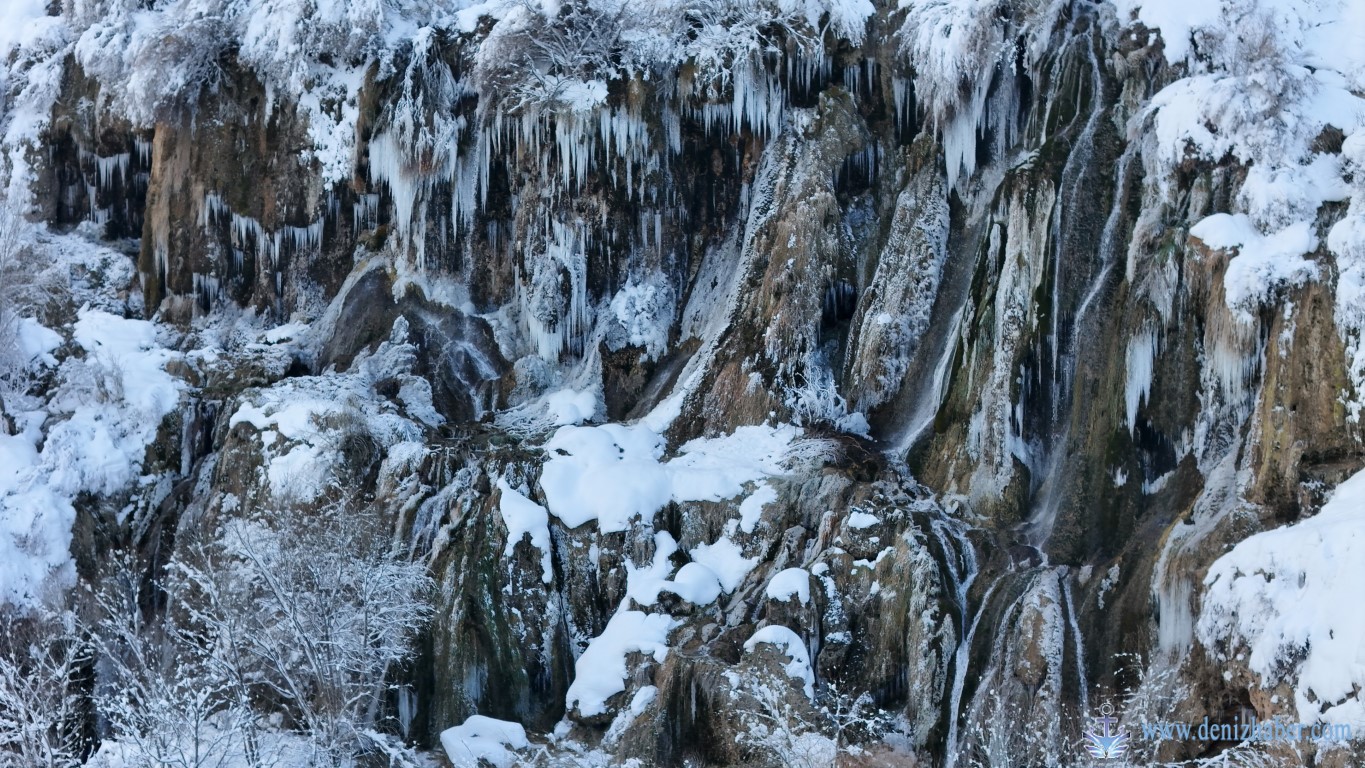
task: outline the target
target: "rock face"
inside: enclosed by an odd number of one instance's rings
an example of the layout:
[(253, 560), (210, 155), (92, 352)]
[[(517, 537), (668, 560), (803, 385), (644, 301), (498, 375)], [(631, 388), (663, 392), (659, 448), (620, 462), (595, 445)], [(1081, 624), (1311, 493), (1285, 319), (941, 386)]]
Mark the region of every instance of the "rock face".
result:
[[(162, 484), (112, 520), (99, 493), (80, 497), (71, 548), (81, 574), (95, 579), (103, 547), (130, 549), (155, 568), (188, 530), (244, 515), (356, 502), (383, 515), (397, 549), (425, 564), (439, 586), (416, 660), (395, 674), (416, 696), (400, 703), (405, 738), (425, 749), (475, 713), (515, 722), (607, 759), (658, 765), (762, 763), (862, 744), (861, 760), (949, 765), (1067, 765), (1093, 707), (1136, 690), (1163, 717), (1312, 719), (1294, 706), (1295, 680), (1258, 673), (1232, 638), (1211, 649), (1195, 629), (1208, 572), (1229, 547), (1257, 532), (1312, 517), (1337, 485), (1365, 465), (1358, 419), (1359, 329), (1350, 318), (1357, 267), (1349, 190), (1314, 198), (1299, 272), (1254, 267), (1251, 235), (1235, 243), (1203, 221), (1259, 209), (1265, 163), (1234, 143), (1210, 154), (1194, 135), (1173, 162), (1163, 93), (1203, 75), (1122, 3), (808, 3), (810, 16), (781, 4), (689, 4), (686, 13), (578, 2), (416, 13), (363, 45), (304, 52), (306, 77), (266, 59), (246, 36), (217, 50), (211, 87), (170, 92), (148, 113), (123, 95), (142, 60), (116, 67), (89, 47), (102, 23), (68, 9), (46, 65), (14, 56), (14, 78), (45, 67), (62, 75), (42, 103), (42, 131), (7, 141), (9, 170), (52, 231), (79, 225), (136, 253), (136, 280), (122, 305), (175, 337), (182, 402), (146, 453)], [(1361, 152), (1351, 126), (1322, 126), (1311, 150), (1344, 190)], [(844, 731), (843, 712), (862, 695), (903, 734), (893, 755), (867, 717)], [(1167, 760), (1196, 758), (1229, 745), (1194, 741), (1142, 746)], [(787, 628), (795, 641), (748, 643), (767, 627)], [(1277, 761), (1308, 764), (1312, 754), (1271, 752)], [(1252, 236), (1285, 224), (1265, 213)]]

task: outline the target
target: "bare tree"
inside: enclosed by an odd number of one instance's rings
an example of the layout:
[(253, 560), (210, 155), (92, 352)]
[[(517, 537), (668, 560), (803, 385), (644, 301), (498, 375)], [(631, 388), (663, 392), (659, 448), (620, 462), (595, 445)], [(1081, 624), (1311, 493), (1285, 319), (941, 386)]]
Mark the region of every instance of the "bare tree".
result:
[(78, 632), (74, 616), (69, 613), (41, 613), (35, 616), (19, 617), (6, 613), (0, 620), (0, 768), (67, 768), (80, 765), (84, 745), (85, 697), (80, 688), (80, 678), (90, 658), (87, 646)]
[[(414, 636), (428, 619), (431, 582), (423, 566), (403, 557), (372, 514), (340, 505), (313, 512), (284, 511), (266, 520), (232, 519), (213, 532), (184, 532), (179, 554), (156, 584), (157, 601), (149, 601), (135, 568), (125, 567), (106, 580), (97, 600), (104, 616), (94, 633), (100, 654), (101, 684), (97, 699), (120, 761), (134, 765), (187, 768), (355, 765), (362, 755), (374, 755), (394, 766), (419, 765), (417, 754), (402, 743), (389, 713), (395, 668), (412, 657)], [(151, 620), (149, 602), (164, 603)]]
[(277, 702), (308, 741), (317, 763), (343, 765), (356, 754), (379, 751), (392, 757), (402, 751), (383, 731), (389, 726), (386, 708), (393, 670), (412, 656), (414, 636), (429, 618), (432, 583), (423, 566), (405, 559), (370, 517), (340, 505), (305, 517), (299, 513), (282, 513), (271, 525), (258, 521), (228, 521), (214, 542), (198, 549), (194, 561), (182, 561), (175, 567), (186, 588), (185, 604), (192, 607), (191, 621), (213, 642), (214, 652), (209, 663), (241, 701), (261, 699)]

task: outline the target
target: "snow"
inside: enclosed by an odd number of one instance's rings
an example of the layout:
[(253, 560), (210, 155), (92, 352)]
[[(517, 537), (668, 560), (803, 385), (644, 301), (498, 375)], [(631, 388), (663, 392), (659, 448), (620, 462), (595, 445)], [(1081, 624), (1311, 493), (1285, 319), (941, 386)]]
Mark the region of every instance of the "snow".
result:
[(814, 685), (815, 679), (806, 645), (796, 633), (787, 627), (779, 625), (770, 625), (757, 630), (744, 644), (744, 651), (751, 652), (760, 644), (769, 644), (775, 646), (788, 657), (789, 661), (783, 666), (788, 676), (801, 682), (806, 696), (810, 699), (814, 700)]
[(501, 494), (499, 510), (508, 532), (507, 543), (504, 550), (504, 557), (512, 557), (517, 543), (528, 536), (531, 544), (541, 551), (542, 582), (549, 584), (553, 579), (550, 536), (548, 526), (548, 514), (546, 510), (509, 485), (505, 480), (499, 479), (497, 486)]
[(1297, 222), (1269, 235), (1262, 235), (1246, 215), (1220, 213), (1205, 218), (1190, 229), (1190, 234), (1216, 249), (1237, 249), (1237, 255), (1229, 262), (1225, 276), (1225, 299), (1228, 306), (1236, 311), (1245, 319), (1250, 320), (1253, 310), (1264, 301), (1269, 292), (1285, 286), (1298, 286), (1318, 275), (1317, 265), (1303, 257), (1317, 248), (1318, 242), (1312, 221)]
[(657, 601), (658, 593), (668, 585), (668, 578), (673, 569), (669, 558), (678, 551), (678, 545), (672, 535), (666, 531), (659, 531), (654, 534), (655, 550), (651, 563), (643, 567), (637, 567), (632, 564), (627, 563), (627, 596), (641, 606), (653, 606)]
[(3, 7), (0, 7), (0, 59), (7, 60), (11, 51), (19, 45), (35, 37), (32, 27), (35, 23), (43, 24), (47, 17), (47, 0), (7, 0)]
[(33, 318), (24, 318), (19, 321), (17, 343), (24, 362), (41, 361), (44, 365), (55, 366), (57, 361), (50, 355), (61, 343), (62, 339), (61, 335), (54, 331), (43, 326)]
[(545, 399), (547, 413), (555, 427), (579, 424), (593, 419), (599, 410), (597, 391), (590, 389), (581, 390), (563, 389), (548, 394)]
[(473, 715), (460, 725), (443, 731), (440, 735), (441, 743), (454, 768), (479, 768), (487, 763), (497, 768), (512, 768), (522, 762), (514, 752), (530, 747), (523, 725), (479, 715)]
[(694, 561), (682, 566), (672, 581), (665, 585), (664, 589), (695, 605), (707, 605), (714, 602), (719, 596), (723, 589), (719, 576), (709, 567), (703, 563)]
[(637, 517), (648, 523), (670, 501), (717, 501), (741, 495), (746, 484), (780, 473), (787, 450), (798, 433), (794, 427), (741, 426), (729, 437), (693, 440), (681, 447), (679, 456), (663, 462), (664, 438), (644, 423), (633, 425), (610, 424), (591, 427), (570, 426), (559, 429), (543, 447), (548, 457), (539, 480), (550, 512), (572, 529), (596, 519), (601, 533), (622, 531)]
[[(68, 587), (74, 576), (69, 550), (75, 498), (80, 494), (110, 495), (125, 490), (140, 479), (147, 446), (156, 438), (162, 419), (178, 405), (181, 386), (163, 367), (177, 356), (159, 345), (153, 323), (127, 319), (86, 307), (78, 311), (72, 338), (86, 353), (85, 359), (68, 359), (59, 370), (60, 380), (46, 410), (18, 415), (18, 435), (0, 435), (0, 603), (28, 605), (44, 598), (48, 590)], [(61, 339), (35, 322), (21, 324), (21, 344), (36, 357), (49, 357)]]
[(810, 582), (811, 574), (804, 568), (788, 568), (779, 572), (770, 579), (765, 592), (767, 598), (781, 602), (786, 601), (794, 597), (803, 605), (809, 604), (810, 598)]
[(544, 447), (549, 459), (544, 466), (540, 481), (548, 509), (570, 528), (575, 528), (596, 519), (603, 533), (625, 530), (632, 518), (642, 517), (647, 521), (671, 499), (671, 485), (667, 470), (658, 460), (663, 450), (663, 442), (659, 435), (645, 428), (610, 424), (599, 427), (566, 427), (559, 430)]
[(582, 716), (590, 717), (607, 712), (607, 700), (625, 690), (625, 680), (627, 676), (626, 654), (636, 652), (647, 654), (657, 662), (663, 662), (668, 653), (667, 636), (680, 622), (665, 614), (648, 614), (638, 611), (622, 610), (613, 615), (601, 635), (593, 639), (576, 662), (574, 679), (566, 695), (566, 706), (577, 709)]
[(855, 530), (862, 530), (876, 525), (881, 522), (878, 517), (869, 513), (861, 511), (855, 511), (850, 513), (847, 519), (848, 526)]
[(111, 377), (115, 379), (126, 404), (147, 415), (164, 415), (170, 412), (178, 402), (180, 387), (164, 369), (165, 364), (176, 356), (158, 345), (156, 325), (148, 321), (121, 318), (104, 311), (85, 308), (79, 310), (73, 333), (74, 340), (87, 351), (87, 359), (105, 367)]
[[(264, 390), (248, 390), (228, 421), (230, 428), (247, 422), (258, 432), (269, 489), (281, 501), (313, 502), (333, 487), (333, 473), (343, 458), (338, 448), (349, 429), (366, 433), (382, 448), (421, 440), (426, 427), (438, 425), (441, 420), (432, 403), (430, 385), (412, 373), (418, 348), (410, 342), (407, 320), (401, 317), (396, 320), (389, 338), (372, 353), (359, 354), (346, 372), (288, 378)], [(381, 396), (374, 390), (378, 381), (393, 379), (400, 381), (397, 403)]]
[(1212, 565), (1204, 582), (1207, 588), (1197, 626), (1198, 639), (1206, 646), (1234, 651), (1245, 646), (1251, 652), (1246, 662), (1266, 689), (1287, 681), (1294, 689), (1297, 718), (1303, 722), (1345, 723), (1355, 725), (1365, 722), (1365, 704), (1356, 693), (1365, 687), (1365, 614), (1348, 608), (1352, 594), (1365, 586), (1365, 471), (1342, 483), (1317, 515), (1285, 527), (1262, 532), (1242, 541)]
[(745, 533), (752, 533), (760, 519), (765, 506), (777, 500), (777, 493), (768, 482), (760, 482), (755, 491), (744, 499), (739, 508), (740, 518), (740, 530)]
[(1185, 0), (1112, 0), (1121, 20), (1127, 20), (1134, 17), (1150, 28), (1160, 30), (1166, 59), (1171, 64), (1183, 62), (1189, 54), (1191, 47), (1191, 37), (1194, 30), (1219, 23), (1223, 9), (1220, 3), (1206, 0), (1202, 2), (1189, 2)]
[(626, 345), (645, 348), (648, 358), (656, 359), (662, 355), (667, 345), (674, 309), (673, 292), (662, 275), (652, 282), (628, 282), (612, 299), (610, 305), (612, 315), (619, 327), (619, 335), (608, 335), (608, 344), (614, 351)]
[[(1314, 143), (1327, 125), (1340, 129), (1350, 143), (1365, 121), (1365, 54), (1356, 42), (1365, 35), (1365, 13), (1360, 4), (1346, 0), (1226, 0), (1191, 4), (1176, 0), (1113, 0), (1121, 20), (1135, 19), (1161, 32), (1168, 62), (1185, 64), (1189, 74), (1160, 90), (1129, 124), (1130, 138), (1145, 140), (1144, 158), (1149, 176), (1165, 191), (1178, 165), (1192, 157), (1218, 162), (1229, 156), (1248, 169), (1231, 208), (1199, 223), (1190, 232), (1215, 248), (1238, 248), (1225, 277), (1227, 304), (1244, 320), (1279, 289), (1318, 277), (1317, 266), (1303, 257), (1318, 248), (1317, 215), (1322, 204), (1352, 198), (1344, 157), (1320, 151)], [(1347, 273), (1352, 256), (1332, 247)], [(1347, 314), (1342, 332), (1353, 333), (1353, 317)]]
[(715, 601), (722, 590), (720, 579), (712, 569), (700, 562), (690, 562), (682, 566), (671, 580), (667, 577), (673, 571), (670, 559), (679, 549), (677, 542), (668, 531), (659, 531), (654, 533), (655, 551), (651, 563), (643, 568), (627, 563), (627, 597), (640, 606), (654, 606), (657, 602), (659, 593), (665, 591), (670, 592), (695, 605), (707, 605)]
[(726, 593), (733, 592), (742, 582), (758, 563), (758, 558), (744, 558), (740, 547), (727, 537), (723, 537), (712, 544), (701, 544), (690, 551), (693, 560), (709, 569), (719, 579), (719, 583)]

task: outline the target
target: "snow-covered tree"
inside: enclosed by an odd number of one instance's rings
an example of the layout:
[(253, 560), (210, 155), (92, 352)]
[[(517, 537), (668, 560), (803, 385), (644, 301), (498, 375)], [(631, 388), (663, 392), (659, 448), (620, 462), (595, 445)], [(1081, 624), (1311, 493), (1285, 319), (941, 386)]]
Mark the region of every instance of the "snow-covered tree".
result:
[(236, 766), (354, 765), (361, 755), (378, 754), (394, 765), (413, 764), (415, 758), (396, 736), (389, 712), (395, 669), (412, 656), (414, 635), (428, 618), (431, 581), (424, 568), (398, 553), (375, 519), (354, 509), (339, 506), (312, 513), (285, 511), (267, 521), (235, 519), (210, 532), (186, 532), (179, 554), (155, 586), (164, 610), (152, 611), (136, 569), (125, 566), (104, 579), (97, 601), (104, 617), (93, 632), (100, 655), (98, 705), (112, 733), (100, 756), (111, 764), (208, 768)]
[(73, 613), (40, 613), (29, 616), (15, 616), (7, 613), (0, 617), (0, 768), (70, 768), (81, 764), (85, 743), (84, 724), (87, 713), (80, 680), (90, 658), (88, 646), (81, 638)]
[(291, 727), (306, 735), (315, 760), (340, 766), (359, 753), (394, 747), (380, 732), (386, 725), (386, 706), (395, 669), (413, 655), (413, 638), (429, 616), (428, 596), (433, 585), (423, 566), (404, 557), (374, 519), (340, 505), (311, 515), (288, 511), (271, 520), (231, 520), (211, 542), (190, 548), (191, 555), (175, 565), (190, 623), (213, 649), (205, 663), (224, 680), (239, 701), (272, 700)]
[(606, 83), (620, 74), (621, 28), (625, 5), (605, 11), (603, 5), (582, 0), (570, 0), (559, 5), (555, 12), (545, 12), (539, 3), (523, 0), (491, 34), (477, 60), (475, 80), (482, 94), (501, 94), (500, 107), (512, 112), (537, 113), (543, 110), (586, 110), (601, 104), (607, 98)]

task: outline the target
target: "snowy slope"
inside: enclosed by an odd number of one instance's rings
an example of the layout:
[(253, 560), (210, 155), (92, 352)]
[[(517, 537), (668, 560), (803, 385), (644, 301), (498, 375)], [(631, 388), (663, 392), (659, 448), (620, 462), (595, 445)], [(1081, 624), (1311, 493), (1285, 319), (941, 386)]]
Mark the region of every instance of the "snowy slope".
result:
[(1365, 471), (1341, 484), (1318, 515), (1287, 527), (1266, 531), (1244, 540), (1213, 564), (1205, 580), (1207, 591), (1196, 631), (1201, 642), (1225, 656), (1249, 652), (1248, 664), (1266, 690), (1286, 682), (1294, 692), (1294, 705), (1300, 722), (1342, 723), (1356, 726), (1365, 721), (1365, 703), (1358, 694), (1365, 685), (1365, 614), (1353, 608), (1353, 596), (1365, 586)]

